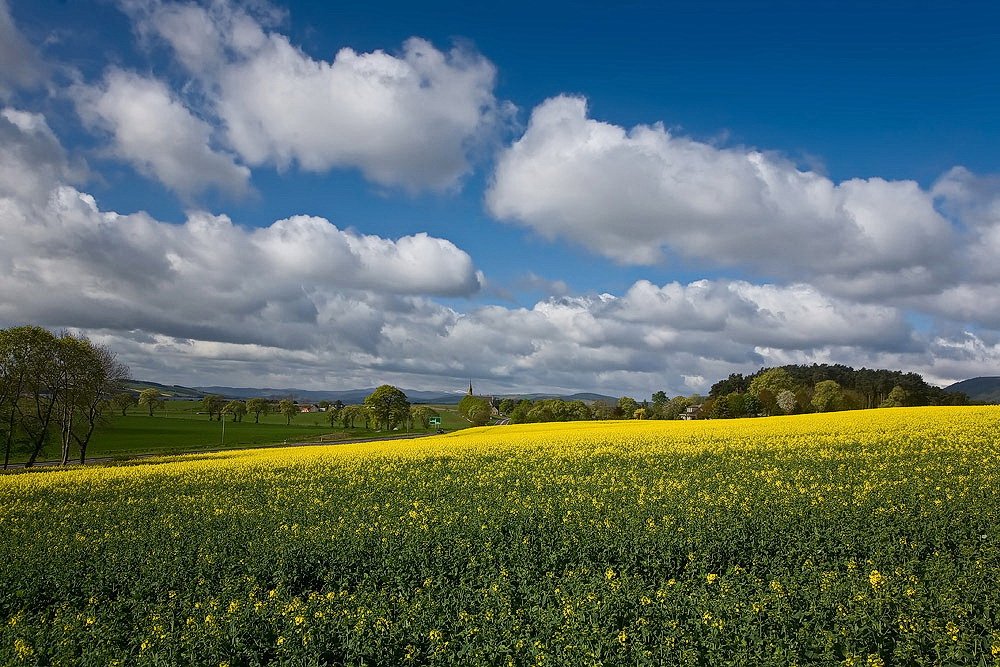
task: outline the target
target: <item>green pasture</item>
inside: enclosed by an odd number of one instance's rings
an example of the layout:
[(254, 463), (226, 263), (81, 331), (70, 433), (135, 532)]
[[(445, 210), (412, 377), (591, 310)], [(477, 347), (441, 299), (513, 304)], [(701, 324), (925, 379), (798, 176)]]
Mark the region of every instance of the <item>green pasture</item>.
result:
[[(339, 424), (331, 427), (327, 413), (298, 413), (287, 426), (285, 416), (277, 414), (260, 415), (260, 423), (254, 423), (253, 415), (248, 414), (239, 422), (234, 422), (231, 416), (226, 416), (225, 425), (216, 419), (209, 420), (199, 401), (167, 401), (164, 409), (156, 410), (151, 418), (144, 409), (132, 407), (124, 417), (119, 412), (111, 415), (108, 423), (94, 433), (86, 458), (111, 457), (126, 457), (150, 453), (166, 454), (306, 442), (332, 442), (388, 435), (359, 426), (345, 429)], [(442, 428), (449, 431), (467, 427), (468, 423), (459, 416), (454, 406), (432, 406), (442, 418)], [(39, 461), (53, 460), (59, 457), (59, 443), (52, 442), (44, 451)], [(392, 432), (393, 436), (409, 433), (432, 433), (436, 429), (424, 430), (418, 426), (410, 432), (403, 429)], [(23, 462), (28, 457), (22, 452), (14, 452), (12, 462)], [(79, 454), (74, 447), (73, 460), (78, 460)]]

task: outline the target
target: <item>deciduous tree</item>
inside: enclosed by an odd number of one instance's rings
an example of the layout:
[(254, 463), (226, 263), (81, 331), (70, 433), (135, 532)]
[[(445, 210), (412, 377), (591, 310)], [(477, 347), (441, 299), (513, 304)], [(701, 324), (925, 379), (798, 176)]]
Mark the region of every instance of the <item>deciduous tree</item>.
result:
[(361, 405), (346, 405), (340, 411), (340, 420), (344, 428), (354, 428), (358, 419), (363, 421), (366, 429), (370, 426), (371, 412)]
[(242, 421), (242, 418), (247, 414), (247, 407), (242, 401), (236, 400), (232, 400), (227, 403), (223, 409), (223, 412), (227, 414), (232, 414), (234, 422)]
[(203, 409), (207, 412), (209, 421), (213, 419), (214, 416), (218, 415), (220, 422), (222, 418), (222, 412), (225, 405), (225, 401), (221, 396), (214, 394), (209, 394), (203, 397), (202, 402)]
[(635, 411), (640, 407), (633, 397), (624, 396), (618, 399), (618, 407), (622, 417), (626, 419), (634, 418)]
[(112, 398), (127, 393), (135, 404), (136, 400), (130, 392), (123, 392), (124, 383), (130, 378), (130, 371), (128, 366), (118, 360), (117, 356), (109, 347), (92, 344), (87, 338), (81, 339), (89, 349), (86, 356), (89, 363), (89, 371), (82, 376), (81, 383), (78, 388), (76, 405), (80, 418), (75, 421), (76, 427), (68, 431), (79, 449), (80, 464), (84, 464), (89, 443), (97, 427), (106, 421)]
[(481, 426), (486, 424), (489, 420), (492, 413), (492, 407), (487, 399), (482, 397), (470, 395), (466, 395), (461, 400), (458, 405), (459, 414), (470, 423), (475, 426)]
[(111, 403), (116, 409), (121, 411), (122, 416), (126, 416), (129, 408), (137, 404), (137, 398), (133, 391), (121, 391), (112, 396)]
[(291, 420), (299, 413), (299, 409), (295, 403), (290, 399), (283, 399), (279, 402), (278, 409), (278, 413), (286, 417), (286, 425), (290, 425)]
[(87, 446), (97, 426), (105, 419), (112, 395), (123, 390), (122, 382), (128, 378), (128, 368), (106, 347), (94, 345), (89, 339), (66, 333), (57, 336), (41, 327), (25, 326), (0, 330), (0, 430), (3, 434), (4, 448), (4, 466), (8, 465), (15, 442), (23, 444), (28, 454), (27, 466), (33, 465), (47, 443), (55, 439), (60, 445), (60, 461), (68, 464), (71, 446), (75, 443), (79, 448), (81, 462), (85, 460)]
[(161, 392), (155, 388), (149, 388), (140, 392), (137, 405), (146, 407), (148, 411), (148, 416), (153, 416), (155, 410), (160, 409), (164, 406), (165, 402)]
[(795, 393), (788, 389), (781, 391), (777, 394), (776, 401), (778, 407), (786, 414), (791, 414), (795, 411), (797, 404)]
[(843, 392), (840, 385), (836, 381), (830, 380), (825, 380), (816, 384), (811, 402), (814, 408), (819, 412), (825, 412), (834, 411), (840, 409), (843, 398)]
[(251, 398), (246, 403), (246, 410), (254, 415), (255, 424), (258, 424), (260, 416), (268, 414), (270, 410), (270, 404), (266, 399), (260, 398)]
[(412, 406), (410, 410), (411, 420), (415, 423), (419, 423), (423, 429), (427, 430), (430, 426), (430, 420), (434, 417), (439, 417), (438, 412), (428, 406), (420, 405)]
[(404, 392), (394, 386), (385, 384), (380, 386), (364, 400), (364, 406), (371, 414), (377, 429), (391, 431), (397, 426), (404, 423), (409, 416), (410, 404)]
[(896, 385), (890, 392), (884, 401), (879, 406), (880, 408), (903, 407), (908, 404), (909, 397), (908, 393), (903, 387)]

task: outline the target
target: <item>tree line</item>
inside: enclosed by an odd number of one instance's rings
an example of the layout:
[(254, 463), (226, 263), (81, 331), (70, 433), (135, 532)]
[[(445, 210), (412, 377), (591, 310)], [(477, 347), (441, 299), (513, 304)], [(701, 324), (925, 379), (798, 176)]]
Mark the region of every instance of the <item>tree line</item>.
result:
[(862, 409), (933, 405), (968, 405), (968, 396), (929, 385), (919, 374), (880, 369), (854, 369), (845, 365), (813, 364), (764, 368), (750, 375), (735, 373), (713, 385), (707, 397), (696, 394), (670, 397), (663, 391), (655, 392), (649, 401), (623, 396), (616, 403), (571, 401), (555, 398), (534, 400), (506, 398), (495, 404), (487, 397), (467, 395), (459, 404), (459, 413), (473, 425), (484, 425), (495, 419), (505, 419), (513, 423), (527, 423), (619, 419), (711, 419), (749, 417)]
[(530, 423), (630, 419), (679, 419), (690, 407), (700, 405), (705, 399), (697, 394), (670, 398), (663, 391), (654, 393), (651, 401), (640, 401), (628, 396), (623, 396), (614, 403), (603, 401), (586, 402), (579, 400), (568, 401), (560, 398), (550, 398), (533, 400), (512, 398), (504, 398), (495, 404), (485, 397), (468, 395), (459, 402), (458, 411), (472, 425), (485, 425), (493, 419), (505, 419), (512, 423)]
[[(362, 423), (367, 430), (391, 431), (401, 427), (412, 429), (418, 424), (425, 429), (430, 428), (432, 418), (440, 417), (438, 412), (427, 406), (411, 404), (403, 391), (391, 385), (382, 385), (365, 398), (363, 404), (346, 405), (341, 401), (318, 401), (317, 406), (324, 411), (331, 427), (355, 428)], [(222, 395), (208, 394), (201, 399), (202, 410), (210, 421), (230, 418), (235, 422), (242, 422), (245, 417), (252, 415), (256, 424), (262, 415), (277, 414), (285, 417), (288, 426), (301, 411), (300, 406), (290, 398), (275, 400), (259, 397), (250, 398), (245, 401), (236, 399), (227, 401)], [(154, 387), (141, 391), (137, 398), (131, 393), (131, 401), (127, 396), (115, 397), (122, 399), (115, 405), (125, 416), (129, 407), (137, 405), (146, 409), (151, 416), (164, 405), (163, 394)]]
[(85, 461), (87, 448), (96, 429), (106, 421), (115, 396), (122, 392), (131, 372), (108, 347), (95, 344), (87, 338), (66, 332), (55, 334), (39, 326), (20, 326), (0, 330), (0, 436), (3, 448), (3, 467), (8, 468), (12, 453), (27, 453), (26, 466), (32, 466), (49, 444), (59, 444), (62, 465), (69, 463), (71, 451), (75, 447), (81, 463)]
[(962, 392), (949, 392), (929, 384), (918, 374), (882, 369), (856, 369), (840, 364), (811, 364), (763, 368), (749, 376), (735, 373), (713, 385), (701, 410), (703, 417), (724, 418), (879, 408), (938, 405), (968, 405), (969, 397)]

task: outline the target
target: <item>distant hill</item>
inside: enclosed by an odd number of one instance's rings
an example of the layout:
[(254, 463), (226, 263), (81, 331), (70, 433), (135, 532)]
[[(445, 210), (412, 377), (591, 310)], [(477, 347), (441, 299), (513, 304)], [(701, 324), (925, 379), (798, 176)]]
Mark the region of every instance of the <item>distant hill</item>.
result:
[(619, 398), (595, 393), (584, 392), (567, 395), (563, 395), (548, 393), (515, 394), (498, 396), (498, 398), (511, 398), (516, 400), (525, 399), (532, 401), (557, 398), (567, 401), (582, 401), (589, 404), (598, 401), (606, 402), (613, 405), (617, 405)]
[(184, 400), (199, 400), (204, 397), (204, 393), (192, 388), (176, 385), (166, 385), (154, 382), (134, 380), (130, 380), (125, 383), (126, 388), (137, 393), (150, 388), (158, 389), (167, 399)]
[[(191, 390), (206, 394), (218, 394), (228, 398), (242, 398), (260, 397), (277, 399), (289, 397), (299, 401), (311, 402), (339, 400), (346, 404), (359, 404), (376, 389), (368, 388), (344, 390), (305, 390), (290, 388), (283, 389), (267, 388), (239, 388), (220, 386), (204, 386)], [(465, 396), (465, 392), (441, 392), (416, 390), (403, 388), (402, 390), (412, 403), (440, 404), (456, 404)], [(497, 398), (507, 398), (536, 400), (546, 398), (561, 398), (568, 401), (579, 400), (590, 403), (598, 400), (617, 404), (617, 398), (594, 393), (577, 393), (570, 395), (562, 395), (547, 393), (533, 393), (531, 394), (514, 394), (496, 395)]]
[(1000, 377), (977, 377), (955, 383), (945, 388), (945, 391), (952, 392), (961, 392), (967, 394), (972, 401), (987, 403), (1000, 403)]
[[(146, 381), (129, 381), (128, 387), (137, 392), (149, 388), (159, 389), (166, 397), (173, 399), (199, 400), (208, 394), (216, 394), (228, 399), (245, 399), (259, 397), (278, 400), (289, 397), (296, 401), (314, 403), (325, 400), (333, 402), (339, 400), (346, 404), (359, 404), (376, 389), (368, 388), (341, 390), (307, 390), (292, 388), (262, 388), (215, 386), (185, 387), (177, 385), (167, 385)], [(535, 400), (553, 398), (559, 398), (569, 401), (579, 400), (589, 403), (600, 401), (617, 404), (618, 398), (594, 393), (583, 392), (570, 395), (561, 395), (549, 393), (516, 394), (496, 395), (501, 399), (506, 398)], [(402, 389), (412, 403), (436, 404), (455, 405), (465, 396), (465, 392), (449, 392)]]
[[(376, 389), (368, 388), (344, 390), (305, 390), (293, 388), (239, 388), (220, 386), (204, 386), (195, 389), (203, 394), (217, 394), (227, 398), (245, 399), (255, 397), (274, 399), (291, 398), (300, 402), (341, 401), (346, 404), (359, 404)], [(463, 394), (402, 389), (411, 402), (430, 403), (457, 404)]]

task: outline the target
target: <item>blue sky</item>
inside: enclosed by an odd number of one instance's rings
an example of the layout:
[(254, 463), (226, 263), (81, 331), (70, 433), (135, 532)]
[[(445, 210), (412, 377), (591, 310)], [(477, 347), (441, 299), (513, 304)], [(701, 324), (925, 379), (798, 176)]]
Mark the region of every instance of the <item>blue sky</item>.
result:
[(488, 391), (587, 390), (638, 395), (703, 391), (720, 376), (781, 363), (831, 362), (914, 370), (939, 383), (1000, 372), (999, 268), (1000, 226), (998, 44), (991, 34), (999, 12), (985, 2), (953, 7), (896, 3), (525, 3), (470, 7), (467, 3), (323, 3), (0, 0), (0, 138), (0, 230), (5, 241), (0, 324), (36, 323), (79, 330), (117, 350), (138, 377), (166, 382), (342, 388), (390, 382), (411, 388), (448, 389), (469, 376)]

